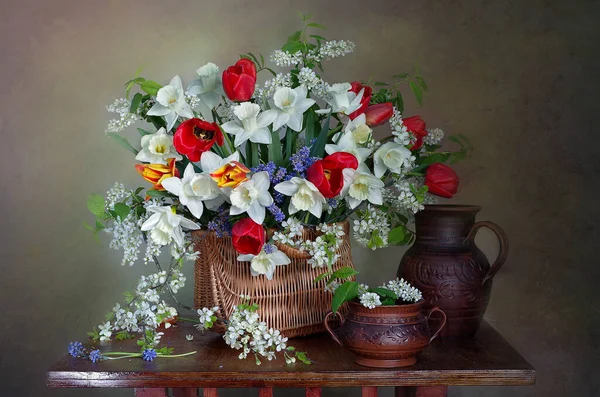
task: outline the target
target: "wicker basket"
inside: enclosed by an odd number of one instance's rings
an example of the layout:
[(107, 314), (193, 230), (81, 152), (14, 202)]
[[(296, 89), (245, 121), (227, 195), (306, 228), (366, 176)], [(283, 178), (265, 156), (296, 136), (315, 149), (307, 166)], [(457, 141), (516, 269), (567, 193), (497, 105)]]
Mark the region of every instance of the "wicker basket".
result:
[[(273, 279), (269, 281), (263, 276), (251, 276), (249, 264), (236, 261), (238, 254), (233, 247), (230, 238), (219, 238), (211, 231), (195, 231), (193, 235), (196, 250), (202, 252), (195, 265), (195, 280), (194, 303), (197, 308), (219, 306), (221, 310), (220, 315), (230, 317), (234, 307), (240, 302), (240, 295), (250, 295), (252, 302), (259, 303), (261, 319), (271, 327), (278, 329), (287, 337), (297, 337), (325, 331), (323, 319), (331, 307), (331, 294), (324, 291), (325, 281), (314, 282), (315, 278), (325, 270), (318, 267), (314, 269), (307, 263), (308, 255), (288, 246), (277, 244), (278, 248), (292, 260), (289, 265), (277, 267)], [(334, 270), (346, 266), (353, 266), (352, 261), (348, 222), (343, 222), (345, 235), (341, 246), (338, 251), (340, 257), (334, 266)], [(318, 236), (314, 230), (304, 228), (303, 238), (313, 240)], [(213, 329), (218, 332), (225, 332), (224, 324), (216, 323)]]

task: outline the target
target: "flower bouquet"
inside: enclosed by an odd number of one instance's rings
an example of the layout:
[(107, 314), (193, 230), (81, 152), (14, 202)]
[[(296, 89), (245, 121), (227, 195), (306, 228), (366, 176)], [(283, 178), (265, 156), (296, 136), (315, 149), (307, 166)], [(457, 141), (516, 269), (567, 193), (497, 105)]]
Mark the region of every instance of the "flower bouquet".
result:
[[(354, 52), (354, 43), (346, 40), (328, 40), (311, 31), (324, 28), (304, 15), (302, 29), (292, 34), (282, 48), (271, 53), (270, 59), (281, 73), (266, 65), (263, 55), (241, 54), (239, 61), (221, 71), (214, 62), (198, 67), (196, 78), (186, 86), (178, 75), (164, 85), (138, 76), (126, 83), (125, 95), (107, 108), (118, 116), (109, 122), (107, 134), (135, 155), (135, 169), (149, 185), (130, 190), (118, 182), (105, 196), (91, 195), (87, 205), (96, 218), (94, 230), (112, 234), (111, 247), (124, 250), (123, 264), (133, 265), (141, 254), (144, 263), (155, 262), (159, 272), (142, 278), (136, 290), (126, 294), (126, 306), (117, 305), (107, 316), (107, 321), (91, 334), (95, 339), (124, 338), (154, 330), (179, 313), (160, 296), (167, 293), (182, 308), (174, 293), (186, 282), (181, 270), (184, 260), (196, 260), (196, 307), (220, 307), (220, 317), (228, 318), (246, 295), (257, 301), (266, 323), (290, 336), (323, 330), (321, 322), (331, 303), (331, 294), (324, 292), (326, 277), (347, 275), (352, 272), (349, 237), (351, 233), (358, 244), (372, 249), (412, 243), (415, 234), (406, 226), (412, 215), (437, 196), (450, 197), (457, 191), (458, 179), (453, 170), (442, 163), (457, 161), (466, 155), (469, 145), (462, 135), (449, 137), (461, 147), (457, 152), (440, 151), (443, 132), (439, 129), (428, 129), (420, 116), (403, 117), (402, 88), (408, 86), (420, 104), (427, 87), (419, 72), (396, 74), (391, 82), (327, 82), (323, 79), (325, 62)], [(124, 131), (137, 123), (137, 139)], [(168, 266), (160, 262), (161, 253), (170, 258)], [(232, 296), (223, 293), (234, 285), (238, 288)], [(297, 322), (297, 313), (311, 318)], [(258, 84), (259, 74), (271, 77)], [(375, 139), (375, 130), (380, 128), (382, 139)], [(288, 316), (285, 324), (276, 322), (283, 316)], [(286, 279), (285, 288), (275, 282)], [(265, 314), (263, 304), (271, 306)]]

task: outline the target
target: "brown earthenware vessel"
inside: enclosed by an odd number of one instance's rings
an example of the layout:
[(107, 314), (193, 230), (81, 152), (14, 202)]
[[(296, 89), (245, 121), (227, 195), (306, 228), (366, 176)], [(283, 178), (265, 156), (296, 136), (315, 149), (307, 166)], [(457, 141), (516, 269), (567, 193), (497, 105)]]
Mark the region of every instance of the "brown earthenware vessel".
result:
[[(453, 338), (470, 337), (476, 333), (487, 307), (492, 287), (492, 279), (506, 260), (508, 249), (508, 241), (504, 232), (497, 224), (487, 221), (475, 222), (476, 214), (482, 207), (466, 205), (426, 205), (425, 209), (415, 214), (416, 234), (416, 241), (405, 254), (401, 261), (397, 275), (405, 279), (421, 291), (425, 300), (424, 309), (438, 307), (444, 311), (448, 317), (448, 322), (440, 336), (444, 338)], [(491, 267), (483, 252), (475, 245), (474, 238), (478, 230), (483, 227), (488, 228), (496, 234), (500, 244), (498, 258)]]
[[(431, 308), (425, 317), (422, 313), (423, 300), (416, 303), (406, 305), (380, 306), (370, 309), (355, 301), (348, 302), (348, 312), (344, 317), (337, 313), (340, 318), (340, 326), (334, 330), (330, 327), (329, 321), (333, 313), (329, 312), (325, 319), (325, 326), (332, 337), (340, 346), (345, 347), (357, 355), (356, 363), (364, 366), (382, 368), (392, 368), (408, 366), (416, 363), (418, 354), (434, 340), (446, 322), (446, 315), (438, 308)], [(429, 319), (434, 312), (440, 312), (441, 318), (436, 332), (432, 336), (428, 323)]]

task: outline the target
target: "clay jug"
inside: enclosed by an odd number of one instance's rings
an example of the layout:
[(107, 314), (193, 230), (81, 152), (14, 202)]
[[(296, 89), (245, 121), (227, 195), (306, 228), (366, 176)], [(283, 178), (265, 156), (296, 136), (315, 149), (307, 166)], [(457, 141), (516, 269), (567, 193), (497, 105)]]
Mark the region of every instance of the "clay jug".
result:
[[(473, 336), (478, 329), (488, 304), (492, 286), (492, 279), (506, 260), (508, 249), (507, 236), (497, 224), (487, 221), (475, 222), (476, 215), (482, 208), (478, 206), (464, 205), (426, 205), (425, 209), (415, 214), (416, 236), (415, 242), (403, 256), (398, 271), (398, 276), (402, 277), (422, 291), (425, 302), (424, 309), (439, 307), (447, 316), (447, 323), (440, 336), (447, 339)], [(475, 245), (474, 238), (478, 230), (483, 227), (488, 228), (494, 232), (500, 243), (499, 255), (495, 262), (490, 266), (485, 254)]]
[[(330, 311), (325, 318), (324, 325), (332, 337), (339, 345), (348, 349), (356, 355), (356, 363), (364, 366), (382, 368), (394, 368), (408, 366), (416, 363), (418, 354), (424, 349), (436, 338), (446, 322), (446, 316), (439, 308), (431, 308), (426, 315), (422, 313), (423, 299), (416, 303), (404, 305), (380, 306), (370, 309), (355, 301), (348, 302), (348, 312), (344, 317), (337, 313), (340, 318), (340, 326), (335, 330), (330, 327), (329, 320), (334, 314)], [(434, 318), (438, 318), (438, 324), (433, 332), (428, 325)], [(438, 316), (431, 316), (437, 312)]]

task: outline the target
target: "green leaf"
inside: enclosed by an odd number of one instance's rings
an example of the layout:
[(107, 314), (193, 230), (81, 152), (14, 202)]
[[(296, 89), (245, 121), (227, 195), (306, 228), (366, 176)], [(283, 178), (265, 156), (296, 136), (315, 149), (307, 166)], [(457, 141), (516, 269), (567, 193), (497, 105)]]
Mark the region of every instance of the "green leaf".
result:
[(136, 195), (143, 191), (146, 188), (142, 187), (138, 187), (135, 191), (135, 193)]
[(404, 79), (408, 77), (409, 75), (409, 73), (403, 73), (401, 74), (397, 74), (392, 76), (392, 78), (397, 79)]
[(163, 197), (171, 197), (171, 194), (165, 191), (160, 191), (151, 189), (146, 192), (146, 193), (148, 196), (156, 198)]
[(420, 86), (415, 82), (411, 80), (409, 83), (409, 85), (419, 105), (422, 106), (422, 90)]
[(123, 331), (119, 331), (116, 335), (116, 340), (124, 340), (132, 338), (132, 336), (125, 330), (121, 330)]
[(307, 113), (305, 131), (305, 140), (307, 145), (311, 140), (315, 138), (315, 121), (316, 115), (314, 111), (314, 109), (310, 108)]
[(337, 312), (341, 305), (345, 302), (352, 300), (358, 296), (358, 288), (359, 284), (354, 281), (348, 281), (339, 286), (336, 290), (333, 297), (332, 302), (332, 311)]
[(328, 271), (317, 276), (314, 280), (315, 284), (316, 283), (331, 275)]
[(296, 358), (297, 358), (302, 362), (305, 364), (309, 365), (313, 363), (312, 362), (307, 356), (305, 352), (296, 352)]
[(140, 134), (142, 136), (153, 134), (153, 133), (148, 131), (141, 128), (137, 128), (137, 130)]
[(283, 51), (287, 51), (291, 54), (295, 54), (297, 52), (302, 50), (304, 46), (302, 42), (298, 41), (294, 41), (290, 42), (287, 42), (282, 48)]
[(156, 82), (149, 80), (145, 80), (147, 81), (142, 82), (140, 88), (145, 92), (151, 95), (155, 96), (160, 88), (163, 86)]
[(87, 223), (88, 222), (83, 221), (82, 223), (83, 227), (90, 231), (95, 232), (95, 230), (92, 226)]
[(114, 210), (117, 214), (121, 220), (123, 220), (128, 216), (131, 209), (130, 207), (125, 204), (120, 202), (121, 203), (116, 203), (114, 206)]
[(420, 165), (430, 165), (434, 163), (444, 163), (450, 158), (451, 154), (452, 153), (446, 152), (440, 152), (438, 153), (433, 153), (426, 156), (422, 156), (420, 159)]
[(311, 37), (317, 40), (317, 42), (324, 41), (328, 40), (327, 39), (319, 35), (309, 35), (309, 37)]
[(418, 76), (416, 77), (417, 81), (422, 89), (426, 92), (428, 89), (428, 88), (424, 80), (421, 76)]
[(130, 107), (129, 112), (131, 113), (135, 113), (137, 110), (141, 102), (142, 98), (143, 97), (141, 93), (136, 93), (133, 98)]
[(396, 245), (402, 242), (404, 239), (406, 235), (407, 227), (404, 225), (399, 225), (390, 231), (388, 237), (388, 241), (390, 244), (394, 244)]
[(383, 82), (381, 82), (377, 81), (376, 83), (375, 81), (373, 85), (376, 86), (387, 86), (390, 84)]
[(397, 299), (399, 297), (394, 292), (386, 288), (382, 287), (378, 287), (370, 289), (372, 292), (376, 293), (382, 297), (387, 298)]
[(250, 167), (254, 167), (258, 166), (259, 162), (259, 155), (258, 144), (253, 142), (248, 141), (246, 144), (246, 158), (248, 161), (248, 166)]
[(397, 92), (396, 98), (395, 98), (394, 102), (396, 107), (401, 114), (404, 110), (404, 105), (403, 98), (400, 92)]
[(307, 24), (307, 26), (325, 30), (327, 29), (324, 25), (317, 23), (313, 23), (315, 22)]
[(295, 351), (295, 347), (291, 346), (289, 346), (285, 349), (288, 351)]
[(350, 267), (342, 267), (332, 273), (332, 277), (341, 279), (345, 279), (356, 275), (358, 272), (354, 269)]
[(323, 125), (316, 142), (311, 147), (310, 153), (312, 157), (323, 157), (328, 136), (329, 126), (330, 121), (331, 117), (331, 113), (329, 113), (326, 120), (324, 121)]
[(114, 133), (110, 132), (106, 134), (113, 139), (122, 146), (131, 152), (137, 155), (139, 151), (132, 146), (126, 139), (116, 133)]
[(98, 194), (89, 194), (87, 201), (87, 207), (91, 213), (99, 217), (103, 215), (105, 211), (105, 201), (104, 197)]
[(288, 161), (294, 150), (299, 133), (294, 131), (288, 127), (286, 131), (285, 144), (286, 161)]

